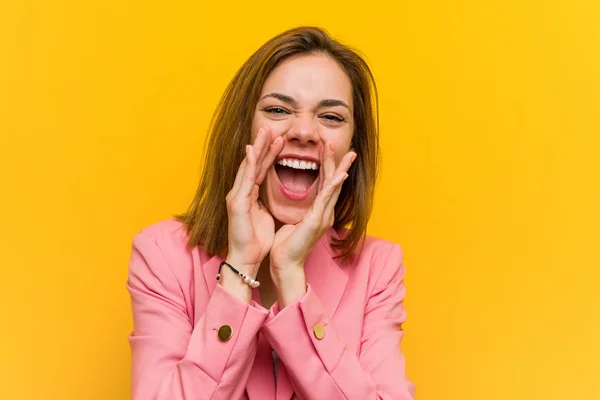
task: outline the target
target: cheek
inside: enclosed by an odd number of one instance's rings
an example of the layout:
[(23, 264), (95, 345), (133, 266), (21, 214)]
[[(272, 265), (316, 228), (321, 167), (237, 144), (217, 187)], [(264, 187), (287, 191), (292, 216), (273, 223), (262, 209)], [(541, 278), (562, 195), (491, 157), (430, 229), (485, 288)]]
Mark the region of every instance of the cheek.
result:
[(340, 163), (342, 159), (351, 149), (352, 135), (350, 131), (341, 134), (337, 132), (329, 138), (322, 138), (326, 141), (334, 141), (335, 151), (334, 157), (337, 165)]
[(349, 147), (345, 147), (345, 148), (337, 150), (335, 153), (336, 153), (334, 157), (335, 159), (336, 166), (339, 165), (343, 158), (347, 153), (350, 149)]
[(282, 121), (274, 121), (269, 119), (265, 117), (260, 112), (256, 112), (254, 116), (251, 129), (251, 138), (253, 143), (261, 127), (265, 126), (269, 128), (271, 132), (271, 141), (280, 136), (285, 133), (289, 128), (289, 122), (284, 120)]
[(251, 131), (251, 143), (254, 143), (256, 137), (260, 128), (261, 124), (260, 119), (260, 115), (256, 113), (255, 114), (252, 122)]

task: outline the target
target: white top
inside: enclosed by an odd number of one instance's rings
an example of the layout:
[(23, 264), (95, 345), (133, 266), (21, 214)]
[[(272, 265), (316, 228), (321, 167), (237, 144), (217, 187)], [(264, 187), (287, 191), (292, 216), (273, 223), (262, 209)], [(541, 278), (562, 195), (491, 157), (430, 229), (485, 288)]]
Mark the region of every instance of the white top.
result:
[(274, 365), (274, 369), (275, 385), (277, 385), (277, 372), (279, 359), (277, 355), (273, 349), (272, 348), (272, 353)]

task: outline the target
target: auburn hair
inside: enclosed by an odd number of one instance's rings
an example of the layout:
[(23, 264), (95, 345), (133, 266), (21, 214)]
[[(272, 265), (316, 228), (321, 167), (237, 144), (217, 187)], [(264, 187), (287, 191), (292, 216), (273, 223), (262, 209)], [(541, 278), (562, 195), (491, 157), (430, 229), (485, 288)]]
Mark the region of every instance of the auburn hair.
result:
[(348, 172), (349, 176), (344, 183), (335, 208), (335, 220), (333, 226), (339, 237), (332, 237), (331, 246), (345, 259), (355, 255), (360, 243), (362, 247), (373, 205), (374, 189), (378, 171), (379, 139), (378, 95), (374, 77), (367, 63), (356, 51), (332, 38), (324, 29), (316, 27), (298, 27), (284, 32), (272, 38), (259, 48), (241, 67), (230, 82), (220, 100), (210, 123), (205, 149), (205, 158), (200, 181), (194, 199), (186, 212), (174, 217), (185, 224), (189, 239), (189, 249), (200, 244), (207, 253), (225, 257), (228, 249), (228, 215), (226, 205), (226, 196), (233, 186), (238, 169), (245, 156), (245, 145), (250, 144), (252, 123), (256, 106), (266, 79), (277, 66), (290, 57), (315, 54), (326, 54), (338, 63), (351, 80), (354, 109), (354, 125), (352, 145), (358, 157)]

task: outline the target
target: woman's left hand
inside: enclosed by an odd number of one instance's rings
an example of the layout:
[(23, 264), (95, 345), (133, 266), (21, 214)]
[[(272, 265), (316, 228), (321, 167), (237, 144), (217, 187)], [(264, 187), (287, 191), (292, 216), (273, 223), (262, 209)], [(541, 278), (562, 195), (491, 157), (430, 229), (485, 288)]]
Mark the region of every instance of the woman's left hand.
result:
[(335, 218), (334, 212), (336, 203), (342, 188), (342, 184), (348, 176), (347, 172), (356, 157), (356, 152), (350, 151), (344, 156), (337, 168), (335, 164), (333, 142), (327, 142), (320, 151), (319, 186), (318, 193), (312, 206), (302, 221), (294, 225), (285, 225), (280, 228), (275, 235), (274, 242), (270, 252), (270, 270), (273, 281), (278, 291), (280, 310), (307, 290), (304, 272), (304, 263), (315, 244), (329, 228), (333, 226)]

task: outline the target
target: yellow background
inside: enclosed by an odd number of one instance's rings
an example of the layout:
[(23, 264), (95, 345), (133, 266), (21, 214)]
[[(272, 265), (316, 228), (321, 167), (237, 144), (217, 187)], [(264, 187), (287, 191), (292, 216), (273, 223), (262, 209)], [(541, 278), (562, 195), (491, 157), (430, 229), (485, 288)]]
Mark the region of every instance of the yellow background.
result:
[(220, 2), (190, 1), (164, 2), (8, 1), (0, 4), (0, 266), (0, 399), (127, 399), (129, 394), (129, 349), (126, 338), (131, 328), (129, 301), (125, 286), (131, 239), (141, 228), (185, 209), (196, 188), (205, 131), (216, 102), (237, 68), (259, 45), (280, 31), (300, 24), (317, 24), (366, 53), (380, 87), (383, 167), (370, 233), (399, 242), (406, 252), (409, 321), (404, 345), (410, 377), (417, 383), (418, 400), (600, 400), (600, 253), (599, 249), (600, 3), (594, 0), (532, 1), (383, 1)]

